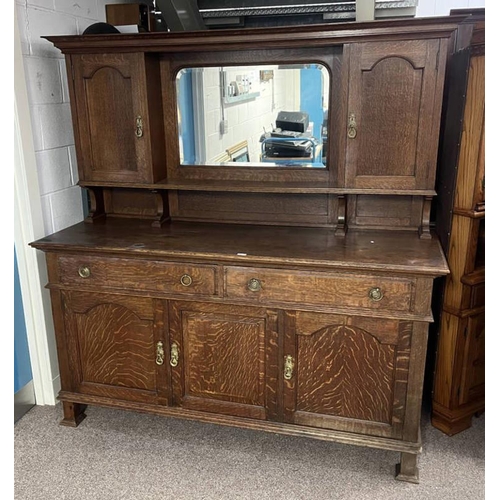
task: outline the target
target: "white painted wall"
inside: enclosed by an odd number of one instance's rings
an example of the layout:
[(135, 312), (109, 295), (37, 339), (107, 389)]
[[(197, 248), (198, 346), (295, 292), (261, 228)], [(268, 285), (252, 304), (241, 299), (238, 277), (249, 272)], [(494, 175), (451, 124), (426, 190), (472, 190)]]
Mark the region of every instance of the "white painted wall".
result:
[(485, 7), (485, 0), (419, 0), (416, 12), (416, 17), (423, 17), (434, 16), (449, 15), (450, 9), (467, 8), (474, 8)]
[(77, 186), (78, 178), (65, 64), (62, 54), (49, 42), (39, 37), (46, 35), (61, 35), (80, 34), (90, 25), (99, 21), (105, 21), (105, 4), (116, 3), (126, 3), (133, 0), (16, 0), (16, 4), (29, 100), (34, 143), (44, 222), (46, 234), (55, 232), (81, 221), (83, 217), (81, 189)]
[(43, 254), (30, 248), (27, 243), (81, 221), (83, 217), (81, 189), (77, 186), (78, 178), (68, 92), (63, 56), (51, 43), (39, 37), (43, 35), (81, 34), (88, 25), (105, 20), (105, 3), (125, 3), (133, 0), (15, 0), (17, 23), (15, 61), (15, 137), (16, 141), (15, 174), (15, 241), (18, 251), (19, 269), (37, 405), (55, 404), (55, 397), (60, 387), (49, 293), (43, 288), (47, 281), (47, 273)]

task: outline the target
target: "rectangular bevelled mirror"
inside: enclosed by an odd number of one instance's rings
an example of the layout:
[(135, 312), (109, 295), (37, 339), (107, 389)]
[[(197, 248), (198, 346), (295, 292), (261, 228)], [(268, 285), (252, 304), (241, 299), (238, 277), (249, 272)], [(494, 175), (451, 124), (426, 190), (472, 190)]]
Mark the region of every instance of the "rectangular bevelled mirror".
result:
[(286, 167), (325, 168), (327, 163), (327, 140), (330, 78), (327, 68), (320, 63), (308, 64), (289, 64), (201, 67), (184, 68), (177, 73), (176, 84), (180, 161), (181, 165), (202, 165), (236, 167)]

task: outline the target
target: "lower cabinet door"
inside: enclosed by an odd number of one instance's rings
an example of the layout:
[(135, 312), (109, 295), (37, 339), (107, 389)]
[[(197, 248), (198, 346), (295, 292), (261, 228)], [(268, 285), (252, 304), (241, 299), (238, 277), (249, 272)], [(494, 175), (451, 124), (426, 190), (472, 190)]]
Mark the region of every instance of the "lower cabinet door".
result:
[(309, 426), (387, 437), (401, 438), (403, 433), (412, 329), (412, 322), (303, 312), (285, 314), (285, 338), (283, 366), (284, 390), (284, 418), (287, 422)]
[(188, 409), (256, 419), (276, 420), (276, 392), (278, 367), (277, 313), (264, 308), (235, 306), (190, 302), (170, 302), (169, 309), (170, 339), (170, 358), (173, 396), (173, 403)]
[(62, 294), (69, 371), (71, 380), (70, 384), (75, 392), (146, 403), (167, 404), (167, 381), (166, 364), (161, 351), (165, 352), (164, 316), (164, 303), (150, 298), (121, 295), (67, 291)]

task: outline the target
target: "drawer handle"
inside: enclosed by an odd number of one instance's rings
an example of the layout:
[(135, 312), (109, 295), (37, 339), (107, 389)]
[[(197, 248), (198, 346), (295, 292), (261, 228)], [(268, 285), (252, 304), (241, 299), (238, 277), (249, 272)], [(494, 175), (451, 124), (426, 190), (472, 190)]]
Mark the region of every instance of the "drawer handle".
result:
[(384, 296), (381, 289), (378, 287), (374, 287), (369, 291), (368, 295), (370, 299), (370, 300), (378, 302), (378, 301), (382, 300), (383, 296)]
[(191, 276), (187, 274), (185, 274), (181, 276), (180, 281), (181, 285), (187, 287), (191, 285), (193, 281)]
[(81, 278), (89, 278), (91, 274), (90, 268), (86, 266), (82, 266), (78, 268), (78, 273)]
[(179, 360), (179, 349), (177, 344), (176, 343), (172, 343), (171, 347), (170, 358), (170, 365), (175, 368), (178, 364)]
[(294, 360), (292, 356), (291, 355), (287, 355), (286, 357), (285, 355), (284, 372), (284, 378), (285, 380), (289, 380), (292, 378), (293, 374), (294, 364)]
[(260, 291), (262, 287), (260, 280), (256, 279), (257, 278), (253, 278), (249, 280), (247, 284), (247, 287), (250, 291), (255, 292)]
[(163, 342), (159, 341), (156, 345), (156, 364), (159, 365), (163, 365), (164, 361), (164, 353)]

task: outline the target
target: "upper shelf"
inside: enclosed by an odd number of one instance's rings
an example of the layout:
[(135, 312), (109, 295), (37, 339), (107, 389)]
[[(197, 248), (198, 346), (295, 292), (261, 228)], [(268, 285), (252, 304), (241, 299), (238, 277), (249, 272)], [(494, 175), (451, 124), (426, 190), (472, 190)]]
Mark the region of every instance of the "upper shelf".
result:
[(97, 181), (80, 181), (79, 186), (84, 187), (116, 187), (137, 189), (194, 191), (227, 192), (268, 193), (324, 194), (336, 194), (340, 195), (355, 194), (369, 194), (419, 196), (435, 196), (436, 192), (432, 190), (424, 190), (364, 189), (359, 189), (325, 186), (325, 182), (308, 182), (294, 183), (272, 182), (244, 181), (239, 182), (218, 180), (188, 180), (167, 182), (166, 180), (154, 184), (142, 183), (124, 183)]

